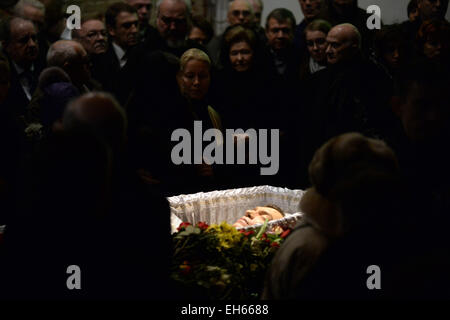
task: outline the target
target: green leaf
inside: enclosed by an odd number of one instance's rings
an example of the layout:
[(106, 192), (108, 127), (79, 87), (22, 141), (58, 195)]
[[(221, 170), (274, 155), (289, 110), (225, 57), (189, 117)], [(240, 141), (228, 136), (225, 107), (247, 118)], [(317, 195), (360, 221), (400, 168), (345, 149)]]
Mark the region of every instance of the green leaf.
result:
[(256, 239), (260, 239), (262, 235), (263, 235), (267, 228), (268, 223), (268, 219), (266, 218), (264, 223), (260, 230), (256, 236)]

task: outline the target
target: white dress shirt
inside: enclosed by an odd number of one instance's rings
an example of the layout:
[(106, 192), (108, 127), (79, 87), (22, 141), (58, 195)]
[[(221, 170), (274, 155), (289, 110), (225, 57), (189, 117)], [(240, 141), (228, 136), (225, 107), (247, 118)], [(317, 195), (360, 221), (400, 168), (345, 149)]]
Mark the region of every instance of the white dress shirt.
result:
[[(29, 101), (30, 100), (31, 102), (32, 95), (33, 93), (31, 89), (31, 84), (28, 80), (23, 74), (25, 71), (22, 67), (18, 66), (14, 61), (12, 62), (14, 67), (17, 72), (19, 79), (19, 81)], [(32, 73), (34, 70), (34, 65), (31, 65), (30, 70)]]
[(126, 65), (127, 61), (126, 52), (118, 45), (114, 42), (112, 42), (113, 48), (117, 57), (119, 61), (120, 67), (122, 68)]

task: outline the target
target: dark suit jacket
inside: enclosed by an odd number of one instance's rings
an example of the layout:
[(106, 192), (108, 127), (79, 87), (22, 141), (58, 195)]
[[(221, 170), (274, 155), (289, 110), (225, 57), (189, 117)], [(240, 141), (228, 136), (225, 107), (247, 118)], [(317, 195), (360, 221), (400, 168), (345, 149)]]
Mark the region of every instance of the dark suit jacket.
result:
[[(8, 95), (4, 104), (10, 107), (13, 114), (19, 117), (24, 115), (27, 107), (30, 102), (20, 82), (19, 75), (11, 60), (12, 59), (8, 59), (10, 65), (11, 75), (11, 86), (9, 90)], [(40, 61), (36, 61), (34, 64), (34, 68), (33, 75), (36, 79), (36, 84), (40, 73), (44, 67), (44, 63)]]

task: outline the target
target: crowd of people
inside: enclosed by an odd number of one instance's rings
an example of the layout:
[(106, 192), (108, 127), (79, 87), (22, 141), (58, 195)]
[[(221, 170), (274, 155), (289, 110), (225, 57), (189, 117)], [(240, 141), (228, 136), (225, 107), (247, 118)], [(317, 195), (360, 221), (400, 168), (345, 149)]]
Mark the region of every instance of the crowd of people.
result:
[[(169, 282), (170, 249), (168, 196), (259, 185), (270, 185), (309, 190), (301, 204), (306, 216), (280, 250), (267, 277), (263, 298), (272, 299), (320, 297), (375, 297), (365, 294), (365, 270), (355, 268), (378, 258), (389, 273), (388, 297), (450, 297), (450, 288), (447, 222), (450, 211), (450, 161), (446, 146), (450, 138), (450, 24), (445, 18), (449, 0), (412, 0), (405, 10), (410, 20), (372, 30), (366, 24), (369, 15), (353, 0), (298, 0), (305, 19), (299, 22), (290, 10), (277, 7), (262, 22), (263, 2), (259, 0), (235, 0), (228, 2), (228, 29), (217, 35), (206, 17), (193, 15), (190, 0), (160, 0), (154, 9), (151, 0), (127, 0), (110, 5), (104, 12), (82, 12), (80, 29), (68, 30), (61, 0), (10, 0), (0, 4), (0, 222), (6, 226), (0, 244), (0, 280), (5, 298), (174, 298), (175, 287)], [(172, 161), (173, 131), (181, 127), (194, 134), (194, 121), (202, 121), (203, 129), (280, 129), (279, 170), (275, 176), (260, 175), (261, 164), (224, 165), (203, 163), (177, 165)], [(75, 264), (87, 272), (84, 290), (66, 290), (67, 266)], [(150, 24), (151, 10), (156, 10), (156, 24)]]

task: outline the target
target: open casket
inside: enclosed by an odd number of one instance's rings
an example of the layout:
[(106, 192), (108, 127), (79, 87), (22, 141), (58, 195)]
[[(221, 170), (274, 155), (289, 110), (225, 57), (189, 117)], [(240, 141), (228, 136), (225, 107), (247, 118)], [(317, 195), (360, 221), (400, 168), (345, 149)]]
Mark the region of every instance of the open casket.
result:
[[(180, 195), (167, 198), (169, 202), (171, 211), (171, 225), (172, 233), (176, 232), (179, 225), (183, 222), (187, 222), (195, 224), (201, 221), (210, 224), (219, 224), (225, 221), (231, 225), (244, 215), (247, 210), (252, 209), (258, 206), (273, 205), (277, 206), (282, 209), (284, 213), (284, 218), (277, 220), (269, 221), (268, 226), (269, 230), (276, 226), (280, 226), (284, 228), (293, 227), (302, 216), (299, 207), (300, 201), (305, 191), (268, 186), (259, 186), (257, 187), (243, 188), (203, 193), (203, 192), (187, 195)], [(262, 224), (257, 224), (240, 229), (255, 229), (261, 227)]]

